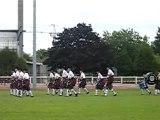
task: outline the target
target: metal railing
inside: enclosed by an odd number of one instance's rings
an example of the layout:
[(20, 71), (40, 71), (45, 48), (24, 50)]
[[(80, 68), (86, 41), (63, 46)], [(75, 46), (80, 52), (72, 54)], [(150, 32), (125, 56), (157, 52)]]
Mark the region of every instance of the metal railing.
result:
[[(127, 84), (137, 84), (143, 79), (145, 78), (141, 76), (115, 76), (115, 80), (114, 83)], [(37, 76), (37, 84), (46, 84), (49, 79), (49, 76)], [(2, 84), (4, 85), (10, 83), (10, 81), (11, 77), (9, 76), (0, 76), (0, 82), (1, 86)], [(87, 83), (91, 85), (95, 85), (97, 81), (97, 77), (93, 76), (86, 76)], [(33, 84), (33, 78), (31, 75), (31, 80)]]

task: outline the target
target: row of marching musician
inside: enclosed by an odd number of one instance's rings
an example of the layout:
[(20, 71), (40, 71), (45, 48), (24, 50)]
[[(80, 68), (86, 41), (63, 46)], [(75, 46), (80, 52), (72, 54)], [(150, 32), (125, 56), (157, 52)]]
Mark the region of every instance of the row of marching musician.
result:
[[(49, 78), (50, 78), (47, 84), (47, 94), (53, 93), (51, 94), (54, 95), (59, 93), (60, 96), (62, 96), (64, 92), (65, 89), (66, 91), (66, 96), (71, 96), (73, 92), (74, 93), (76, 97), (81, 93), (81, 89), (85, 89), (83, 90), (87, 93), (85, 94), (89, 94), (89, 92), (87, 88), (86, 87), (87, 83), (86, 81), (86, 77), (83, 71), (81, 69), (80, 71), (80, 75), (77, 80), (74, 74), (70, 68), (66, 69), (63, 69), (61, 75), (55, 72), (51, 73), (53, 72), (49, 71)], [(98, 95), (98, 90), (102, 90), (105, 96), (109, 95), (108, 94), (108, 90), (111, 90), (113, 94), (113, 96), (116, 96), (117, 94), (113, 88), (113, 86), (112, 84), (114, 80), (114, 75), (113, 71), (109, 68), (107, 68), (108, 73), (107, 74), (107, 79), (104, 79), (100, 72), (97, 72), (97, 82), (95, 90), (95, 95)], [(78, 82), (78, 92), (75, 88), (75, 86)]]
[(22, 71), (21, 69), (17, 69), (16, 67), (16, 69), (12, 71), (11, 79), (10, 88), (10, 94), (14, 96), (21, 97), (25, 94), (26, 96), (30, 96), (33, 97), (33, 94), (30, 87), (31, 83), (31, 81), (29, 75), (30, 74), (28, 74), (26, 69)]

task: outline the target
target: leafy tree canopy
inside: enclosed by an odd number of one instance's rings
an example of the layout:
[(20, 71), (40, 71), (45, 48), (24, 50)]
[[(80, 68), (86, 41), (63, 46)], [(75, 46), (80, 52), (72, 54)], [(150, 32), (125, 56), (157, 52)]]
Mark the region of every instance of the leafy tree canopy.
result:
[(89, 23), (89, 25), (87, 25), (84, 23), (78, 23), (76, 27), (70, 28), (65, 28), (63, 32), (58, 34), (58, 35), (53, 42), (53, 47), (49, 49), (48, 53), (49, 57), (45, 62), (46, 63), (54, 69), (58, 67), (64, 67), (64, 66), (73, 68), (78, 71), (80, 69), (82, 69), (86, 71), (90, 71), (90, 72), (98, 70), (102, 66), (106, 65), (106, 61), (107, 62), (105, 55), (109, 55), (108, 47), (103, 44), (104, 43), (95, 31), (94, 33), (92, 27)]
[(37, 61), (40, 62), (44, 62), (45, 60), (48, 56), (47, 50), (45, 49), (40, 49), (36, 51)]
[[(119, 31), (114, 31), (111, 33), (110, 33), (107, 31), (104, 32), (103, 38), (104, 42), (112, 47), (113, 61), (113, 65), (111, 66), (115, 66), (118, 70), (119, 75), (134, 75), (135, 73), (141, 75), (144, 70), (144, 68), (148, 68), (144, 71), (153, 70), (153, 66), (155, 67), (154, 57), (154, 53), (150, 51), (152, 51), (152, 50), (148, 43), (148, 37), (146, 36), (143, 37), (139, 35), (140, 34), (132, 29), (123, 30), (125, 29), (123, 29)], [(146, 52), (144, 50), (140, 50), (140, 48), (144, 48), (144, 49), (149, 52)], [(141, 61), (146, 61), (146, 56), (148, 60), (147, 62), (143, 62)], [(140, 64), (144, 67), (138, 67), (141, 65), (138, 64)], [(148, 66), (148, 64), (152, 65), (152, 67), (150, 66)], [(142, 64), (145, 63), (147, 64)]]
[(26, 63), (24, 59), (18, 57), (16, 52), (7, 48), (5, 49), (4, 49), (0, 51), (0, 75), (10, 75), (12, 70), (15, 68), (19, 68), (22, 69), (27, 68)]
[(157, 36), (156, 34), (155, 41), (152, 42), (152, 46), (154, 50), (155, 53), (159, 55), (160, 55), (160, 27), (158, 27)]

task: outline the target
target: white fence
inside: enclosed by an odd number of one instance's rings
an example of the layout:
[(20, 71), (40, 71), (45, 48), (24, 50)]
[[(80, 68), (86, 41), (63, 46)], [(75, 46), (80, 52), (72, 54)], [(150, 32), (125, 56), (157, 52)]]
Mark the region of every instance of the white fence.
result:
[[(141, 80), (145, 78), (141, 76), (115, 76), (115, 80), (114, 83), (127, 84), (138, 84), (140, 81)], [(47, 76), (37, 76), (37, 84), (46, 84), (49, 79), (49, 77)], [(86, 76), (87, 82), (87, 83), (91, 85), (95, 85), (96, 83), (97, 77), (91, 76)], [(4, 84), (4, 85), (8, 83), (10, 83), (10, 78), (12, 77), (8, 76), (0, 76), (0, 84)], [(34, 77), (31, 77), (31, 81), (32, 79)]]

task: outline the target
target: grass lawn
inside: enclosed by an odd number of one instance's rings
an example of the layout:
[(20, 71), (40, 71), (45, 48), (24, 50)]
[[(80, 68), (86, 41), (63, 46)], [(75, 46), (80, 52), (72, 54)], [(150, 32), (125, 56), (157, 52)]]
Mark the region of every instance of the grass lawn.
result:
[(0, 93), (0, 120), (160, 120), (160, 96), (148, 95), (149, 94), (141, 95), (139, 90), (118, 90), (118, 96), (112, 96), (111, 93), (107, 97), (103, 96), (101, 92), (99, 96), (94, 96), (94, 90), (87, 95), (83, 93), (77, 97), (71, 96), (72, 97), (57, 96), (45, 95), (45, 90), (37, 90), (33, 91), (35, 97), (32, 98), (28, 97), (24, 97), (20, 98), (9, 95), (9, 91), (1, 90)]

